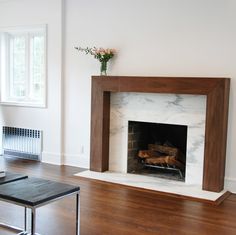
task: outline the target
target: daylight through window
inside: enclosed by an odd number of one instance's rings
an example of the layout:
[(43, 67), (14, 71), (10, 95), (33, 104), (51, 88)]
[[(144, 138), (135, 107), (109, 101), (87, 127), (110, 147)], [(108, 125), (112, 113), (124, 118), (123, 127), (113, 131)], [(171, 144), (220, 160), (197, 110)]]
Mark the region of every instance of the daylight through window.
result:
[(21, 28), (14, 28), (2, 30), (0, 32), (0, 39), (1, 45), (0, 49), (1, 55), (1, 101), (2, 103), (18, 105), (45, 106), (45, 96), (46, 84), (45, 80), (46, 74), (46, 26), (41, 27)]

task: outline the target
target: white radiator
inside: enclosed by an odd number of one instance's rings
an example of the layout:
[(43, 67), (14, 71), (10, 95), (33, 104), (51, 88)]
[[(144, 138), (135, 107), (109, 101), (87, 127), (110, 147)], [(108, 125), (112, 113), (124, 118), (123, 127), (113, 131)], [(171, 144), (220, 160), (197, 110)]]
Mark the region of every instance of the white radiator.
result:
[(42, 147), (42, 131), (38, 130), (29, 129), (13, 127), (3, 126), (3, 139), (2, 137), (3, 144), (3, 148), (4, 154), (9, 155), (16, 156), (16, 157), (40, 161), (41, 159)]

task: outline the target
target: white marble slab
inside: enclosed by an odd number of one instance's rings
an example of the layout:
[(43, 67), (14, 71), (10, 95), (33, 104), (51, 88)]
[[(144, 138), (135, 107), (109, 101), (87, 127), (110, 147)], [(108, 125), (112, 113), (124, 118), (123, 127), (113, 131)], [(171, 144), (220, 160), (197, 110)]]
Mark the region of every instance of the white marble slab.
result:
[(91, 171), (90, 170), (75, 174), (77, 176), (93, 179), (114, 183), (116, 183), (125, 185), (135, 187), (151, 190), (169, 193), (181, 195), (191, 197), (208, 200), (215, 201), (226, 192), (224, 191), (218, 193), (206, 191), (202, 190), (200, 186), (192, 184), (190, 185), (181, 182), (154, 177), (139, 175), (111, 172), (103, 172), (103, 173)]
[(201, 189), (203, 174), (204, 146), (205, 130), (206, 102), (206, 96), (202, 95), (180, 95), (170, 94), (148, 93), (124, 93), (120, 92), (111, 94), (111, 104), (110, 127), (110, 141), (109, 164), (109, 171), (120, 173), (127, 173), (128, 127), (128, 121), (135, 121), (150, 122), (168, 124), (174, 124), (185, 125), (188, 127), (187, 136), (186, 173), (185, 184), (198, 184)]

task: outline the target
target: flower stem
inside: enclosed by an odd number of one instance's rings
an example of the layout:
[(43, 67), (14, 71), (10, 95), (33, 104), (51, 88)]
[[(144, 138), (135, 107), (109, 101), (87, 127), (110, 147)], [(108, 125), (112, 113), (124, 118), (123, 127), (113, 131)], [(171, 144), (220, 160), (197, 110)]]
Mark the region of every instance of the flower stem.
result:
[(101, 61), (100, 74), (101, 75), (106, 76), (107, 74), (107, 61)]

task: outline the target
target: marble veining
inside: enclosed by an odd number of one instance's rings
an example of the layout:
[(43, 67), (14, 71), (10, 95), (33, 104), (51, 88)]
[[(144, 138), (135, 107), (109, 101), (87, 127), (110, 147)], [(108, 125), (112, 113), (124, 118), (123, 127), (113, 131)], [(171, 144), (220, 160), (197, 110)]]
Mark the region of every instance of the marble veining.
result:
[(181, 95), (176, 95), (178, 94), (174, 95), (176, 99), (173, 101), (169, 101), (167, 102), (169, 106), (174, 106), (172, 105), (182, 107), (181, 102), (182, 104), (183, 98)]
[[(124, 93), (111, 93), (111, 103), (110, 126), (110, 141), (109, 164), (109, 171), (120, 173), (127, 173), (127, 159), (128, 121), (138, 121), (170, 124), (187, 125), (188, 129), (187, 134), (186, 176), (184, 185), (197, 185), (200, 189), (202, 184), (204, 152), (205, 127), (206, 105), (206, 96), (202, 95), (188, 95), (170, 94), (148, 93)], [(159, 179), (160, 182), (165, 179)]]

